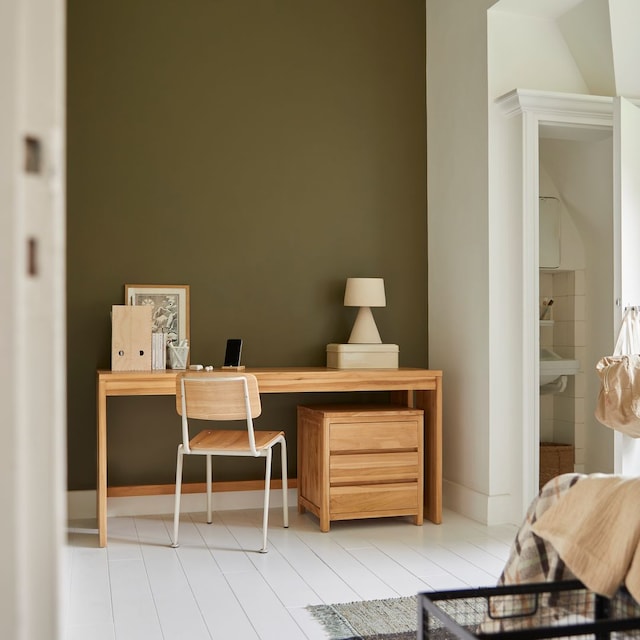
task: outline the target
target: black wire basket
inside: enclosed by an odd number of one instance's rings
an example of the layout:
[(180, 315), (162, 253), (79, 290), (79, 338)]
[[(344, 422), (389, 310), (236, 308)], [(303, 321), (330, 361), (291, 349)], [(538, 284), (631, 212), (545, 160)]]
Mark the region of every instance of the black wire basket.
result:
[(580, 581), (565, 581), (459, 590), (427, 592), (418, 594), (418, 640), (438, 640), (488, 638), (498, 637), (505, 639), (569, 638), (604, 640), (630, 638), (640, 638), (640, 606), (623, 587), (612, 599), (591, 592)]

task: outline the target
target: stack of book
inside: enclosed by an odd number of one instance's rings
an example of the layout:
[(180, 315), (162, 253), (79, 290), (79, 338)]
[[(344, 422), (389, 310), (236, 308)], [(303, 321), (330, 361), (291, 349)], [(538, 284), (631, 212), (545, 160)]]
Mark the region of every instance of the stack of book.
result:
[(166, 369), (166, 342), (167, 336), (166, 332), (159, 331), (152, 333), (152, 370)]

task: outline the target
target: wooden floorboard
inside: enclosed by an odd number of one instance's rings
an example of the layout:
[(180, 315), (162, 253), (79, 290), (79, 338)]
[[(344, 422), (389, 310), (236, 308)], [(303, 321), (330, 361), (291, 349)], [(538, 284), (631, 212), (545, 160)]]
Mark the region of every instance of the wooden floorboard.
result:
[(269, 552), (261, 555), (261, 510), (214, 512), (214, 524), (207, 525), (203, 513), (182, 514), (179, 549), (170, 548), (171, 516), (110, 517), (108, 547), (99, 549), (94, 522), (70, 522), (63, 583), (65, 591), (65, 640), (204, 640), (233, 638), (240, 640), (321, 640), (326, 637), (320, 625), (308, 614), (307, 605), (405, 596), (419, 591), (494, 585), (506, 561), (517, 528), (510, 526), (488, 527), (446, 511), (441, 526), (426, 521), (420, 528), (403, 518), (335, 522), (328, 533), (320, 533), (317, 519), (309, 513), (301, 515), (290, 509), (290, 528), (282, 528), (282, 510), (274, 508), (270, 511)]

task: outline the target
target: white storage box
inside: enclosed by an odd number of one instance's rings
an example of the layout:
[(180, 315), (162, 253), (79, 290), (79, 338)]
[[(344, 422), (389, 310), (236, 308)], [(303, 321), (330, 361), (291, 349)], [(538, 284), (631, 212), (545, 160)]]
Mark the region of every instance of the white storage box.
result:
[(353, 343), (343, 344), (331, 343), (326, 348), (328, 368), (344, 369), (355, 368), (398, 368), (399, 346), (394, 344), (359, 344)]

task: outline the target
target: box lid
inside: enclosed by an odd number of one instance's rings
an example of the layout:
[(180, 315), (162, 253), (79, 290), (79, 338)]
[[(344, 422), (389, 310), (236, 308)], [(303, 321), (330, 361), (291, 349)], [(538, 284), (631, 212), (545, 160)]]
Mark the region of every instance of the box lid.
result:
[(336, 353), (390, 353), (398, 353), (399, 349), (398, 345), (394, 344), (356, 343), (331, 343), (326, 346), (327, 353), (331, 352)]

